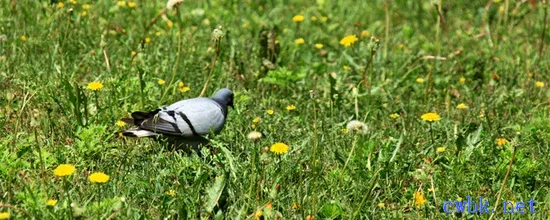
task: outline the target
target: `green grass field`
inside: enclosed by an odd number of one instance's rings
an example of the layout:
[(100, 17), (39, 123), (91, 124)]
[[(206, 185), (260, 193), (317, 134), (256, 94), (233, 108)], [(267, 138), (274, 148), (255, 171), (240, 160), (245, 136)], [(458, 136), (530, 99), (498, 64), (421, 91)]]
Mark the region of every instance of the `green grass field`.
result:
[[(491, 209), (496, 208), (493, 219), (549, 219), (550, 211), (550, 49), (550, 27), (546, 27), (548, 4), (542, 1), (487, 0), (483, 1), (408, 1), (392, 0), (346, 1), (248, 0), (244, 1), (186, 1), (167, 11), (165, 1), (70, 0), (65, 2), (0, 0), (0, 208), (0, 219), (368, 219), (435, 219), (450, 218), (489, 219), (491, 214), (458, 214), (456, 207), (446, 209), (456, 213), (446, 214), (442, 206), (447, 202), (487, 199)], [(204, 88), (206, 97), (225, 86), (235, 92), (235, 108), (230, 110), (224, 130), (218, 135), (210, 135), (211, 147), (188, 151), (146, 138), (120, 137), (120, 132), (131, 127), (119, 121), (134, 111), (147, 111), (184, 99), (198, 97)], [(515, 207), (532, 199), (536, 202), (534, 215), (528, 208), (525, 214), (506, 214), (502, 211), (507, 200)], [(272, 152), (275, 143), (288, 144), (288, 151)], [(263, 137), (253, 140), (247, 137), (253, 131), (261, 132)], [(108, 175), (108, 179), (90, 175), (98, 172)], [(73, 165), (77, 170), (66, 169), (62, 164)]]

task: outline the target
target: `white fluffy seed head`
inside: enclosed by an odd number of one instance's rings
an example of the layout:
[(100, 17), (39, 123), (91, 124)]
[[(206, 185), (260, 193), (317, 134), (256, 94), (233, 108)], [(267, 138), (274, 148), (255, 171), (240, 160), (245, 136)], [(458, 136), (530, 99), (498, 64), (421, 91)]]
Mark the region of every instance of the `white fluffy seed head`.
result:
[(166, 7), (168, 10), (172, 10), (176, 5), (184, 1), (182, 0), (168, 0)]
[(368, 126), (364, 123), (360, 121), (356, 120), (351, 120), (353, 121), (348, 122), (346, 126), (346, 127), (349, 131), (354, 133), (363, 134), (367, 133), (368, 129)]
[(261, 133), (256, 131), (254, 131), (250, 132), (247, 136), (247, 138), (253, 141), (259, 140), (262, 136), (262, 134)]

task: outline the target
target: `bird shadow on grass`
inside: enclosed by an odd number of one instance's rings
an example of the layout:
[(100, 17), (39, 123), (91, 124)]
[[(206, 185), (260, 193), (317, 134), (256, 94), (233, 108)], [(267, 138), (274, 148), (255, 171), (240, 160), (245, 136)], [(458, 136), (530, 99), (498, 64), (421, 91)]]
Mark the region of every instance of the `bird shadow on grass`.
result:
[(205, 148), (209, 149), (210, 155), (218, 154), (218, 150), (210, 144), (210, 142), (207, 138), (201, 137), (188, 137), (184, 138), (180, 136), (163, 135), (161, 136), (153, 137), (153, 141), (154, 140), (165, 146), (167, 150), (171, 151), (175, 151), (184, 153), (188, 155), (195, 153), (200, 157), (205, 156), (203, 150), (201, 149)]

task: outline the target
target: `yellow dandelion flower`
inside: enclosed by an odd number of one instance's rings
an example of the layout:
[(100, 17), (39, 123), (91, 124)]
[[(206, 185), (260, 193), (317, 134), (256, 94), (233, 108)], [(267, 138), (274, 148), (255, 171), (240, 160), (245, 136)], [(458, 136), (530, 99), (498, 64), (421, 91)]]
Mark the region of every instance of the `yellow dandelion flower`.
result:
[(502, 0), (493, 0), (494, 3), (498, 3)]
[(254, 214), (255, 220), (260, 220), (263, 214), (264, 213), (260, 210), (257, 210)]
[(131, 55), (132, 57), (137, 55), (137, 52), (133, 51), (132, 50)]
[(293, 202), (291, 206), (292, 209), (297, 210), (299, 209), (299, 205), (295, 202)]
[(431, 112), (430, 113), (426, 113), (421, 116), (421, 119), (425, 121), (432, 122), (437, 121), (441, 119), (439, 114)]
[(75, 0), (71, 0), (69, 1), (73, 4), (77, 4), (77, 1)]
[(350, 69), (350, 67), (346, 65), (344, 65), (343, 67), (343, 71), (344, 70), (346, 71)]
[(391, 113), (389, 117), (393, 119), (399, 118), (401, 116), (399, 114), (395, 113), (392, 114)]
[(260, 118), (258, 117), (257, 117), (253, 119), (254, 124), (255, 123), (259, 123), (260, 122)]
[(289, 105), (285, 108), (289, 111), (292, 111), (296, 109), (295, 105), (291, 104), (293, 105)]
[(82, 9), (87, 10), (91, 9), (91, 5), (89, 4), (83, 4), (82, 7)]
[(463, 77), (462, 76), (459, 80), (460, 83), (465, 83), (466, 79)]
[(64, 6), (64, 2), (59, 2), (57, 5), (58, 8), (63, 8)]
[(463, 200), (463, 198), (462, 197), (458, 197), (457, 200), (458, 202), (459, 200), (459, 202)]
[(365, 38), (370, 36), (370, 32), (366, 30), (363, 30), (361, 33), (361, 37)]
[(506, 202), (505, 200), (506, 208), (507, 209), (514, 209), (512, 208), (516, 207), (516, 202), (514, 201), (510, 201)]
[(190, 91), (190, 87), (184, 86), (186, 87), (182, 87), (178, 88), (179, 91), (183, 93), (185, 93), (189, 91)]
[(436, 150), (437, 153), (442, 153), (446, 151), (446, 148), (444, 147), (438, 147)]
[(56, 200), (51, 199), (47, 201), (46, 204), (48, 206), (55, 206), (57, 204), (57, 200)]
[(302, 15), (296, 15), (292, 18), (293, 22), (299, 23), (301, 22), (306, 18)]
[(169, 191), (164, 194), (171, 196), (172, 197), (174, 197), (176, 193), (175, 190), (171, 189)]
[(503, 13), (505, 9), (503, 6), (500, 6), (498, 9), (499, 14), (500, 13)]
[(311, 21), (317, 21), (317, 17), (316, 16), (312, 16), (311, 19)]
[(80, 13), (78, 14), (82, 17), (85, 17), (87, 14), (87, 12), (85, 11), (83, 11)]
[(88, 180), (93, 183), (105, 183), (109, 181), (110, 177), (104, 173), (102, 172), (94, 172), (96, 173), (92, 173), (89, 177), (88, 175)]
[(127, 124), (123, 121), (120, 121), (120, 120), (116, 122), (116, 124), (118, 127), (122, 127), (126, 125)]
[(343, 134), (348, 134), (349, 133), (349, 129), (345, 128), (343, 128), (342, 131)]
[(416, 82), (419, 83), (423, 83), (424, 81), (424, 79), (420, 77), (416, 79)]
[(179, 82), (178, 85), (178, 87), (183, 87), (186, 85), (182, 82)]
[(172, 21), (168, 21), (167, 23), (167, 27), (170, 28), (172, 28), (174, 24)]
[(415, 205), (418, 207), (422, 206), (424, 205), (426, 201), (422, 192), (416, 192), (414, 193), (414, 197)]
[(306, 220), (315, 220), (315, 216), (311, 215), (307, 215), (309, 216), (306, 216)]
[(133, 8), (137, 6), (137, 4), (135, 2), (131, 1), (128, 2), (128, 7)]
[(257, 128), (256, 127), (255, 123), (254, 125), (253, 123), (250, 127), (253, 129)]
[(315, 48), (320, 49), (321, 49), (325, 46), (323, 44), (317, 43), (319, 44), (315, 44)]
[(380, 208), (384, 208), (385, 207), (385, 203), (381, 202), (380, 204), (379, 202), (377, 206)]
[(76, 169), (73, 165), (69, 164), (60, 164), (54, 171), (54, 175), (60, 177), (68, 176), (72, 174), (76, 171)]
[(545, 85), (544, 82), (540, 81), (536, 81), (538, 82), (535, 82), (535, 86), (539, 88), (545, 87), (543, 86)]
[(505, 138), (497, 138), (496, 141), (497, 146), (500, 147), (501, 147), (507, 144), (508, 143), (510, 142)]
[(118, 1), (117, 4), (119, 7), (122, 7), (126, 6), (126, 1)]
[(152, 40), (148, 37), (145, 38), (145, 43), (150, 43), (151, 41)]
[(270, 151), (276, 154), (282, 155), (287, 153), (289, 149), (289, 146), (286, 144), (278, 142), (272, 145), (271, 144)]
[(10, 216), (9, 212), (0, 212), (0, 219), (9, 219), (10, 217)]
[(157, 36), (161, 36), (162, 34), (162, 32), (158, 31), (160, 32), (156, 32), (155, 35)]
[(357, 35), (349, 35), (345, 37), (340, 40), (340, 44), (346, 46), (344, 47), (349, 47), (357, 41), (359, 39), (355, 36)]
[(295, 43), (298, 45), (304, 44), (305, 42), (306, 41), (302, 38), (299, 38), (295, 40)]
[(87, 89), (94, 91), (99, 91), (103, 88), (103, 84), (102, 83), (98, 81), (93, 81), (95, 82), (92, 82), (87, 85)]
[(324, 22), (326, 22), (328, 19), (328, 17), (324, 16), (322, 18), (321, 16), (321, 21)]
[(157, 81), (158, 85), (164, 85), (165, 84), (165, 80), (160, 79)]
[(461, 104), (458, 104), (456, 108), (459, 109), (466, 109), (469, 107), (465, 104), (463, 103), (459, 103)]
[(26, 41), (27, 39), (28, 38), (24, 35), (20, 37), (21, 42), (22, 41)]
[(267, 112), (268, 115), (273, 115), (274, 114), (274, 110), (270, 109), (268, 109)]

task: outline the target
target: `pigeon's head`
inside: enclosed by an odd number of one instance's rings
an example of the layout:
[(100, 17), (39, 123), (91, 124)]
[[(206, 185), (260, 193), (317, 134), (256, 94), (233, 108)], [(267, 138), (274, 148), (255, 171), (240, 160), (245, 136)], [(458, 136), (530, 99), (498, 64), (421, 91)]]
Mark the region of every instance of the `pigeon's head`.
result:
[(232, 91), (226, 88), (221, 88), (223, 89), (219, 89), (211, 98), (221, 104), (234, 108), (233, 103), (234, 95)]

